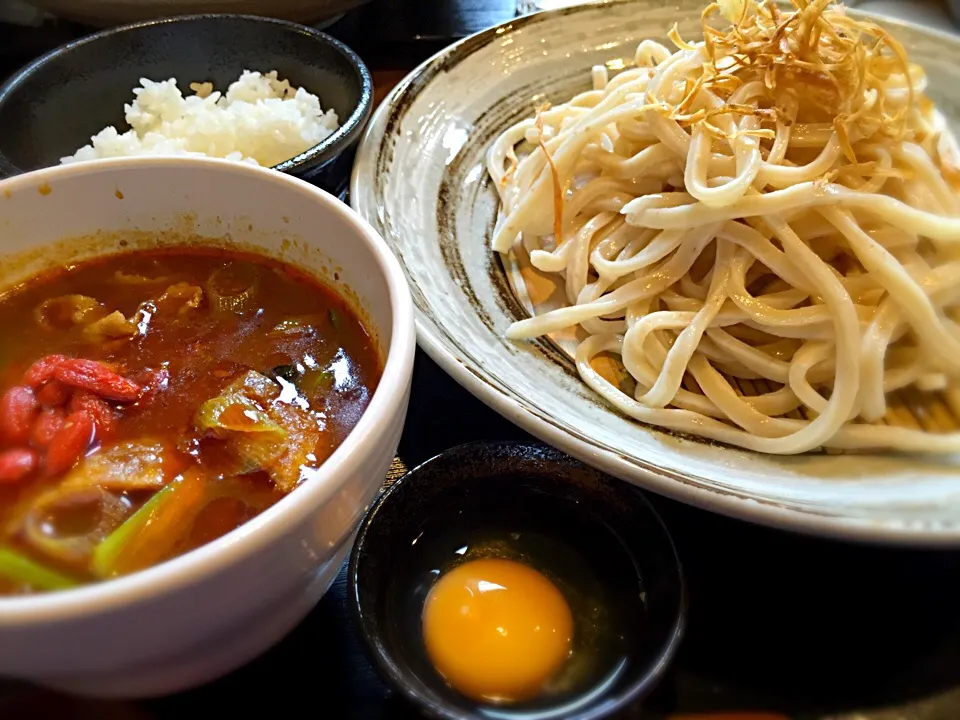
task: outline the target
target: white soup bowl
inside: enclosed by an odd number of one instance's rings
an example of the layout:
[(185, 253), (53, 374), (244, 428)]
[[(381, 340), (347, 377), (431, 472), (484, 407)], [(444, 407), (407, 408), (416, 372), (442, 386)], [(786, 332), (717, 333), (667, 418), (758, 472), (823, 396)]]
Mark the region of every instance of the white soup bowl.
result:
[(379, 344), (384, 365), (382, 378), (358, 424), (318, 472), (275, 505), (231, 533), (183, 556), (119, 579), (55, 593), (0, 598), (0, 674), (80, 694), (116, 697), (145, 697), (179, 691), (216, 678), (253, 659), (293, 628), (313, 607), (330, 586), (350, 549), (360, 518), (377, 493), (398, 446), (408, 404), (415, 344), (412, 302), (402, 271), (382, 239), (346, 205), (307, 183), (273, 171), (216, 160), (169, 158), (132, 158), (91, 162), (37, 171), (0, 182), (0, 291), (55, 265), (156, 244), (158, 236), (175, 243), (194, 234), (288, 261), (331, 283), (351, 299)]

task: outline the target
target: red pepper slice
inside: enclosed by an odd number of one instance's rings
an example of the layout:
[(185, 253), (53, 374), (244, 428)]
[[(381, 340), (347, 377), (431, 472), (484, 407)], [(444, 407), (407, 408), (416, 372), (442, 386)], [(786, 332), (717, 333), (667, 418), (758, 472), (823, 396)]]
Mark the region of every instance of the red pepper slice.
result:
[(92, 443), (94, 435), (94, 419), (86, 412), (81, 411), (70, 414), (63, 425), (51, 439), (44, 462), (44, 468), (47, 475), (57, 475), (71, 468), (85, 453)]
[(54, 377), (65, 385), (89, 391), (104, 399), (119, 402), (132, 402), (138, 400), (144, 392), (141, 386), (113, 371), (101, 362), (90, 360), (71, 358), (60, 361), (54, 369)]
[(0, 484), (17, 482), (23, 479), (35, 471), (39, 464), (39, 456), (35, 451), (25, 448), (18, 448), (0, 452)]
[(67, 358), (62, 355), (53, 354), (42, 358), (33, 363), (28, 369), (24, 375), (23, 380), (24, 384), (34, 389), (38, 388), (45, 383), (53, 378), (56, 367)]
[(35, 395), (29, 387), (15, 386), (5, 392), (0, 399), (0, 443), (5, 442), (12, 444), (22, 444), (27, 442), (35, 419), (40, 411)]

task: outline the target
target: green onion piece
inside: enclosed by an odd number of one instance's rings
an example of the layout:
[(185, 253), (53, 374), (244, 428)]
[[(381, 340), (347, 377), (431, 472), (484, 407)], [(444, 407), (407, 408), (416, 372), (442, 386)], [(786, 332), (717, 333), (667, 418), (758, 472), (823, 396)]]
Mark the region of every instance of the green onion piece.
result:
[(340, 314), (336, 309), (330, 308), (328, 312), (329, 319), (332, 326), (335, 331), (339, 331), (341, 328), (342, 320)]
[(91, 566), (96, 575), (105, 578), (128, 573), (153, 565), (165, 559), (180, 539), (190, 530), (193, 520), (206, 499), (206, 483), (195, 469), (188, 472), (181, 478), (170, 483), (152, 497), (135, 513), (94, 549)]
[(91, 565), (94, 573), (101, 577), (108, 577), (116, 573), (112, 571), (118, 557), (124, 550), (132, 539), (149, 523), (155, 513), (166, 502), (173, 493), (176, 486), (176, 482), (171, 482), (156, 493), (119, 527), (98, 545), (94, 551)]
[(201, 404), (195, 420), (195, 425), (199, 430), (210, 431), (219, 436), (223, 436), (232, 433), (259, 434), (270, 434), (276, 436), (277, 441), (283, 440), (286, 434), (285, 430), (272, 420), (268, 414), (253, 400), (237, 391), (228, 391), (221, 395), (210, 399)]
[(64, 589), (76, 586), (78, 582), (71, 578), (36, 562), (8, 548), (0, 548), (0, 576), (16, 583), (25, 584), (36, 590), (44, 590), (48, 591)]
[(333, 389), (335, 381), (335, 376), (333, 372), (327, 369), (316, 369), (309, 370), (299, 379), (298, 388), (303, 396), (312, 403), (321, 397), (327, 394)]

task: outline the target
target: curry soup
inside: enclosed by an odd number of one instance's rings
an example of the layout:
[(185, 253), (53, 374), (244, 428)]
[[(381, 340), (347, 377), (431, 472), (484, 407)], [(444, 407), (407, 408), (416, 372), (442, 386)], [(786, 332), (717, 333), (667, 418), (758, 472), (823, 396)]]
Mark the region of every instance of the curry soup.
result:
[(264, 257), (218, 249), (174, 248), (116, 255), (58, 269), (0, 295), (0, 325), (7, 337), (0, 347), (0, 596), (54, 590), (129, 573), (167, 560), (229, 532), (291, 492), (334, 451), (362, 415), (379, 380), (382, 366), (375, 344), (357, 316), (335, 292), (291, 266)]

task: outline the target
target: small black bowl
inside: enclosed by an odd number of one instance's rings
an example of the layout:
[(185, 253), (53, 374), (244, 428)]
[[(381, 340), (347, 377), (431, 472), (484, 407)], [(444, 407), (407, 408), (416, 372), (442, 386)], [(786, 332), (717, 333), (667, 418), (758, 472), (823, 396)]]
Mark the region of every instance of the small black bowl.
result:
[[(448, 719), (512, 720), (561, 718), (584, 720), (604, 717), (648, 693), (663, 676), (678, 647), (685, 622), (686, 604), (681, 568), (672, 540), (654, 509), (637, 490), (542, 444), (506, 442), (469, 444), (450, 449), (408, 473), (382, 495), (362, 522), (349, 566), (350, 600), (354, 616), (373, 662), (384, 677), (429, 717)], [(448, 687), (428, 659), (420, 631), (423, 602), (437, 577), (459, 561), (492, 556), (526, 561), (556, 582), (569, 602), (575, 618), (574, 652), (564, 671), (570, 676), (565, 690), (526, 704), (486, 705), (468, 699)]]
[(132, 102), (132, 91), (145, 78), (157, 81), (175, 78), (181, 91), (188, 94), (190, 82), (212, 82), (217, 90), (224, 90), (246, 70), (275, 71), (282, 77), (318, 96), (324, 109), (334, 108), (341, 126), (321, 143), (274, 168), (310, 181), (338, 195), (345, 187), (352, 164), (353, 150), (372, 111), (373, 86), (370, 73), (358, 56), (344, 44), (317, 30), (288, 22), (252, 16), (207, 14), (182, 16), (127, 25), (96, 33), (53, 50), (17, 72), (0, 87), (0, 177), (59, 164), (61, 157), (72, 155), (104, 127), (112, 125), (125, 132), (124, 105)]

